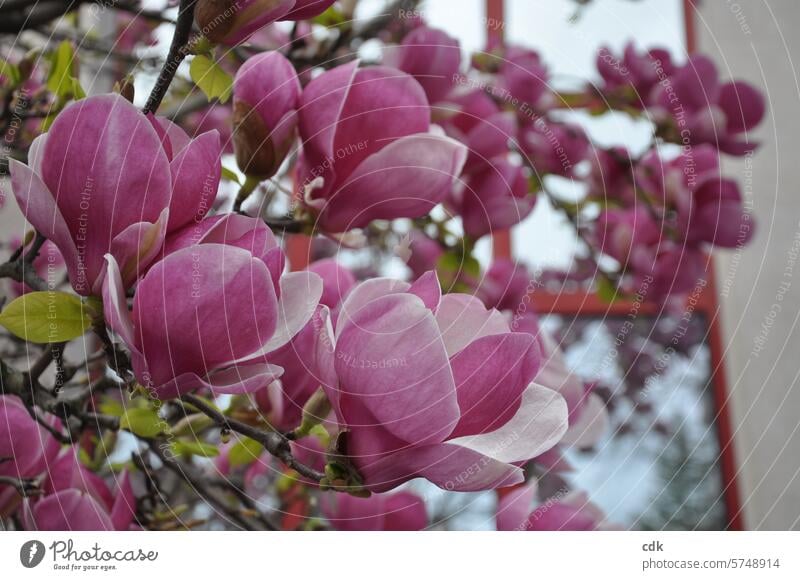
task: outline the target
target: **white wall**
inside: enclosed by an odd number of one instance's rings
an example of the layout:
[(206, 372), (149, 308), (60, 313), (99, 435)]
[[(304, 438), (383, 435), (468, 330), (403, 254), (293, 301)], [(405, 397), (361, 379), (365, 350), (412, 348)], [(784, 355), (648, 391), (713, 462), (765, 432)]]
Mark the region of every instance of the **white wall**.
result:
[(753, 158), (727, 163), (727, 172), (738, 178), (751, 202), (758, 227), (755, 241), (744, 250), (719, 254), (717, 275), (723, 313), (728, 377), (733, 405), (733, 416), (745, 525), (750, 529), (800, 529), (800, 389), (797, 382), (800, 371), (800, 262), (796, 254), (800, 249), (800, 92), (795, 63), (800, 55), (800, 37), (796, 33), (800, 20), (800, 2), (793, 0), (702, 0), (697, 17), (699, 49), (716, 57), (723, 77), (742, 78), (762, 87), (769, 96), (769, 116), (755, 136), (764, 143)]

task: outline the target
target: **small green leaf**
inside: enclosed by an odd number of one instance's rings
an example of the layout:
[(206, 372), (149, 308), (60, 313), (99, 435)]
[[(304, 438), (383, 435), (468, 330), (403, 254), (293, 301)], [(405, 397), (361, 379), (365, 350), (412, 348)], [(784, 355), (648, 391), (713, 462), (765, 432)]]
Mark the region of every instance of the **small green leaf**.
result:
[(231, 447), (228, 456), (229, 463), (231, 467), (235, 467), (248, 465), (257, 459), (261, 455), (262, 445), (258, 442), (252, 439), (246, 437), (242, 437)]
[(217, 99), (224, 104), (229, 99), (233, 86), (233, 78), (211, 59), (202, 55), (197, 55), (193, 59), (190, 65), (190, 76), (195, 83), (202, 91), (209, 100)]
[(3, 59), (0, 59), (0, 76), (5, 77), (8, 79), (10, 85), (14, 86), (18, 85), (21, 79), (20, 69), (15, 65)]
[(0, 314), (0, 324), (18, 337), (34, 343), (53, 343), (66, 342), (82, 335), (92, 326), (91, 311), (86, 308), (79, 297), (62, 292), (43, 291), (28, 293), (14, 300)]
[(105, 415), (109, 415), (117, 417), (122, 417), (125, 413), (125, 408), (120, 401), (110, 398), (105, 398), (98, 408), (100, 412)]
[(129, 431), (141, 437), (151, 438), (162, 433), (165, 422), (158, 416), (156, 411), (150, 408), (132, 408), (126, 410), (120, 421), (120, 427)]
[(610, 304), (614, 302), (618, 299), (618, 292), (616, 287), (606, 276), (598, 276), (596, 284), (598, 297), (605, 302)]
[(216, 446), (201, 442), (199, 441), (177, 440), (172, 443), (172, 449), (175, 454), (180, 455), (196, 455), (208, 457), (215, 457), (219, 455), (219, 450)]
[(60, 97), (73, 97), (77, 99), (85, 97), (85, 93), (77, 79), (77, 62), (71, 42), (65, 40), (59, 44), (50, 56), (50, 69), (47, 81), (47, 88)]
[(222, 169), (222, 178), (235, 183), (241, 186), (241, 181), (238, 175), (233, 171), (223, 166)]
[(331, 6), (321, 14), (313, 18), (313, 23), (328, 27), (333, 27), (340, 26), (348, 22), (342, 11), (338, 10), (335, 6)]

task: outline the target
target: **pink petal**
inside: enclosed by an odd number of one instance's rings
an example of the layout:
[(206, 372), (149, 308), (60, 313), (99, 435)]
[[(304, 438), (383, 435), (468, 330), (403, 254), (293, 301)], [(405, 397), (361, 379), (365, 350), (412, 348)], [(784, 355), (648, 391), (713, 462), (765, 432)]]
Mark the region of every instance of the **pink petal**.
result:
[[(375, 417), (386, 430), (405, 441), (416, 444), (441, 442), (449, 435), (458, 420), (459, 412), (454, 382), (445, 350), (433, 315), (418, 297), (408, 294), (394, 294), (377, 299), (358, 311), (348, 326), (338, 334), (336, 346), (336, 368), (343, 393), (357, 398)], [(347, 421), (348, 408), (343, 403), (342, 410)]]
[(520, 531), (526, 529), (528, 518), (532, 510), (538, 487), (535, 481), (516, 488), (502, 496), (498, 504), (496, 515), (496, 526), (498, 531)]
[(221, 149), (218, 131), (213, 130), (203, 134), (193, 140), (175, 156), (170, 165), (172, 180), (172, 194), (170, 202), (169, 231), (174, 231), (194, 220), (198, 221), (213, 207), (217, 194), (221, 173)]
[[(166, 234), (169, 217), (169, 210), (165, 209), (155, 223), (140, 222), (127, 227), (111, 241), (110, 253), (121, 266), (121, 272), (123, 287), (131, 287), (141, 273), (151, 264), (161, 251)], [(95, 284), (95, 293), (100, 293), (98, 282), (102, 283), (102, 276)]]
[(560, 395), (545, 387), (531, 383), (523, 394), (520, 408), (511, 419), (499, 428), (492, 432), (475, 435), (463, 436), (447, 442), (468, 448), (501, 462), (512, 463), (529, 460), (541, 454), (556, 445), (563, 437), (568, 427), (568, 418), (566, 402)]
[(524, 479), (524, 474), (520, 468), (499, 461), (475, 451), (448, 442), (444, 443), (411, 448), (391, 454), (371, 464), (360, 468), (360, 473), (365, 479), (367, 489), (377, 492), (386, 491), (417, 477), (423, 477), (447, 491), (480, 491), (520, 484)]
[(13, 191), (19, 206), (28, 221), (43, 235), (58, 247), (63, 257), (68, 270), (70, 281), (75, 289), (84, 295), (88, 295), (91, 289), (90, 284), (81, 268), (78, 252), (69, 229), (50, 191), (39, 176), (29, 167), (14, 159), (9, 159), (9, 169)]
[(539, 368), (539, 350), (534, 337), (525, 333), (509, 333), (483, 337), (471, 343), (452, 358), (451, 364), (456, 386), (461, 417), (452, 437), (485, 433), (496, 430), (508, 422), (520, 408), (523, 394)]
[(482, 337), (495, 334), (502, 334), (510, 332), (508, 324), (502, 315), (494, 309), (487, 309), (478, 298), (464, 294), (448, 294), (443, 296), (439, 307), (436, 313), (436, 320), (446, 347), (448, 356), (452, 356), (460, 351), (470, 343)]
[(418, 296), (423, 302), (427, 308), (434, 312), (438, 309), (441, 300), (442, 294), (441, 288), (438, 277), (434, 271), (428, 271), (416, 280), (408, 290), (408, 293)]
[[(449, 138), (427, 133), (421, 133), (398, 139), (387, 145), (379, 152), (366, 158), (352, 173), (345, 184), (329, 198), (320, 215), (321, 226), (330, 231), (340, 232), (364, 226), (377, 219), (413, 218), (422, 216), (428, 213), (446, 197), (466, 161), (467, 150), (463, 145)], [(340, 172), (340, 164), (336, 164), (336, 170)]]
[(277, 300), (269, 273), (264, 263), (245, 250), (232, 246), (213, 244), (201, 244), (177, 251), (156, 264), (139, 283), (134, 301), (132, 319), (139, 345), (155, 384), (161, 385), (185, 373), (193, 373), (202, 377), (219, 368), (229, 366), (235, 361), (248, 358), (273, 336), (279, 316)]

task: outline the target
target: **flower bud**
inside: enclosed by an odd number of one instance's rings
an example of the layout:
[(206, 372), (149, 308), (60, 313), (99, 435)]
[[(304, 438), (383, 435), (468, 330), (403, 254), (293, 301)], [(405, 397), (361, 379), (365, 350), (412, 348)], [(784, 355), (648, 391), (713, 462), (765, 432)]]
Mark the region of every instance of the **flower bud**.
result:
[(268, 52), (251, 57), (239, 70), (234, 81), (234, 147), (238, 165), (245, 174), (266, 178), (275, 174), (288, 153), (295, 139), (297, 122), (297, 108), (301, 93), (301, 87), (295, 71), (290, 62), (278, 52)]
[(213, 42), (234, 45), (244, 41), (260, 29), (278, 20), (301, 20), (316, 17), (333, 4), (334, 0), (198, 0), (195, 12), (195, 20), (202, 33)]

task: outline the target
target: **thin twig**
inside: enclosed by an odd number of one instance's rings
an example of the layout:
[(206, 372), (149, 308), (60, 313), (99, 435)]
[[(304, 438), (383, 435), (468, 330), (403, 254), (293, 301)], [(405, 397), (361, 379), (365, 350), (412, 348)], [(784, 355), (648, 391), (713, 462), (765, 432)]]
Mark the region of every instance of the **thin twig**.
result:
[(194, 13), (196, 0), (181, 0), (177, 22), (166, 60), (164, 64), (143, 110), (144, 114), (155, 113), (159, 107), (176, 73), (179, 66), (188, 54), (187, 46), (190, 39), (194, 17)]
[(269, 453), (297, 472), (304, 477), (317, 482), (321, 481), (326, 475), (298, 461), (292, 454), (288, 439), (283, 435), (277, 432), (267, 432), (232, 418), (226, 416), (195, 395), (187, 394), (181, 398), (212, 419), (221, 428), (236, 432), (246, 436), (260, 443), (265, 449)]

